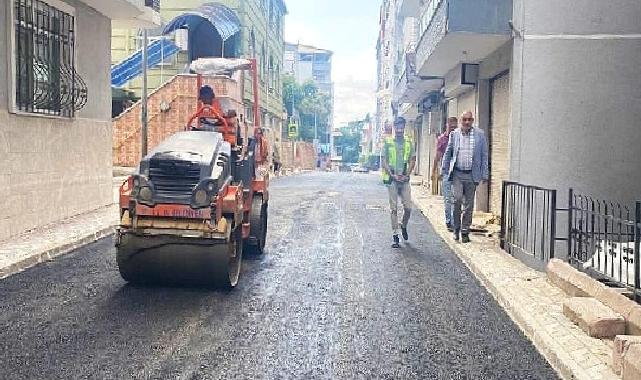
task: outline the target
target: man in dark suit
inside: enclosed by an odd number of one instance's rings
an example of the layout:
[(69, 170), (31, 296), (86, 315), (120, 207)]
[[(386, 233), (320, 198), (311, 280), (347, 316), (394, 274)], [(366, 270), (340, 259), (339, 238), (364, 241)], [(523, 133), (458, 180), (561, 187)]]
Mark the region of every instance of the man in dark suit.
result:
[(489, 177), (488, 164), (488, 149), (486, 137), (482, 130), (473, 127), (474, 119), (473, 113), (468, 111), (462, 114), (460, 128), (452, 132), (443, 158), (442, 169), (443, 180), (452, 182), (452, 193), (454, 200), (453, 220), (454, 238), (458, 241), (460, 236), (463, 243), (470, 242), (469, 235), (474, 207), (476, 187), (483, 181), (487, 181)]

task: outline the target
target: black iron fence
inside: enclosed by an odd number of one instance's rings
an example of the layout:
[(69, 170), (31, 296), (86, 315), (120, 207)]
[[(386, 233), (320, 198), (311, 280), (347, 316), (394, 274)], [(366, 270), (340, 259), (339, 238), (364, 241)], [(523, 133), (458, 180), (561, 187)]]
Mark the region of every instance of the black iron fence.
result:
[(530, 266), (541, 269), (550, 258), (555, 258), (557, 195), (556, 190), (547, 189), (536, 186), (525, 185), (514, 182), (503, 181), (502, 191), (501, 230), (500, 235), (501, 247), (509, 253), (519, 258)]
[(641, 300), (640, 262), (639, 258), (641, 235), (641, 201), (637, 201), (633, 209), (618, 203), (600, 200), (576, 193), (571, 188), (569, 193), (568, 242), (568, 258), (570, 263), (579, 269), (588, 273), (594, 277), (613, 286), (627, 288), (634, 292), (636, 300)]
[[(633, 209), (619, 203), (595, 199), (585, 195), (577, 194), (570, 188), (567, 208), (557, 208), (557, 190), (504, 181), (502, 191), (501, 230), (500, 237), (502, 248), (535, 269), (543, 269), (549, 260), (555, 257), (555, 248), (558, 241), (565, 241), (567, 245), (567, 261), (578, 269), (611, 286), (626, 288), (632, 293), (637, 301), (641, 301), (640, 259), (641, 225), (641, 201), (637, 201)], [(559, 212), (567, 212), (567, 237), (557, 237), (557, 216)]]

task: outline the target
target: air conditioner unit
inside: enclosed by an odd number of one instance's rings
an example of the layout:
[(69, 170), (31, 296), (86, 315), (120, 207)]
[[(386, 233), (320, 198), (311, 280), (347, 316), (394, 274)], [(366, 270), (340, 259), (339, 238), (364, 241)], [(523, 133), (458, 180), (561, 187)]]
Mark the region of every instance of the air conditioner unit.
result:
[(179, 48), (182, 51), (188, 51), (188, 47), (189, 33), (187, 29), (177, 29), (175, 32), (175, 43)]
[(427, 95), (419, 105), (419, 113), (425, 113), (432, 112), (439, 108), (441, 104), (442, 98), (440, 91), (433, 91), (427, 94)]
[(461, 85), (478, 85), (479, 73), (480, 64), (471, 64), (463, 63), (461, 66)]

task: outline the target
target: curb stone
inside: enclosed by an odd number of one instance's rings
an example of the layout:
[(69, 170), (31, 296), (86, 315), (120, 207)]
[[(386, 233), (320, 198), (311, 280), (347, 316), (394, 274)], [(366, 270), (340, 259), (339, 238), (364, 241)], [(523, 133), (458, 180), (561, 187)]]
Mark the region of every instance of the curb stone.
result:
[(110, 235), (114, 233), (115, 225), (110, 226), (88, 234), (72, 242), (57, 246), (25, 258), (6, 267), (0, 269), (0, 279), (3, 279), (26, 270), (39, 264), (46, 262), (63, 255), (83, 246), (94, 242)]

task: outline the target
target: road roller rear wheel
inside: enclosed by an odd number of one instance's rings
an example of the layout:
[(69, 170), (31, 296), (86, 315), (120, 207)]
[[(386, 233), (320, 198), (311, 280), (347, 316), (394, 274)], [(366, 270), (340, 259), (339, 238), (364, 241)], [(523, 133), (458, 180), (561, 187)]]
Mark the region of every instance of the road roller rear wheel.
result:
[(245, 248), (247, 251), (257, 255), (262, 255), (265, 251), (265, 246), (267, 233), (268, 219), (268, 203), (264, 202), (262, 195), (256, 195), (253, 199), (252, 204), (252, 208), (250, 220), (250, 238), (245, 241)]

